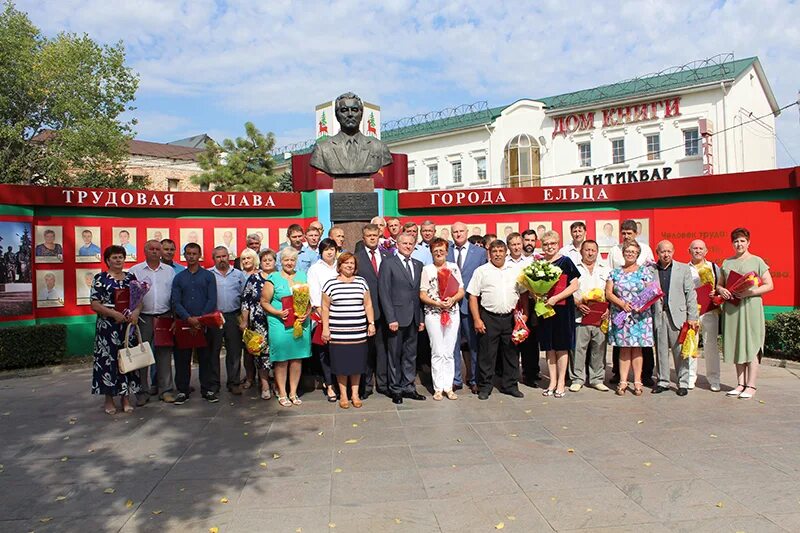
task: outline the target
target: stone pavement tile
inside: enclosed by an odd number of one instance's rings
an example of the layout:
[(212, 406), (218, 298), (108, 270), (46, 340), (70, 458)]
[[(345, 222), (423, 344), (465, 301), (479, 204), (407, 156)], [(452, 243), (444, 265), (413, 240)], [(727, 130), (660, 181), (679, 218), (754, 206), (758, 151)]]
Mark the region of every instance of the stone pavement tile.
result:
[(800, 454), (798, 454), (796, 445), (775, 445), (771, 446), (761, 446), (750, 448), (740, 448), (740, 451), (769, 465), (785, 473), (796, 477), (800, 476)]
[(341, 410), (334, 415), (334, 425), (337, 430), (340, 427), (351, 427), (354, 423), (364, 427), (371, 427), (376, 426), (381, 429), (399, 427), (403, 426), (401, 419), (397, 410), (389, 411), (366, 411), (363, 409), (355, 409)]
[(698, 476), (656, 451), (650, 453), (644, 453), (593, 455), (586, 459), (594, 468), (611, 481), (618, 485), (632, 483), (644, 483), (660, 481), (685, 480), (694, 479)]
[(776, 482), (785, 481), (790, 481), (792, 477), (740, 449), (733, 448), (722, 452), (718, 450), (701, 450), (671, 455), (668, 456), (673, 462), (692, 472), (699, 478), (712, 480), (716, 483), (723, 483), (729, 479), (745, 479), (756, 480), (765, 482), (770, 481)]
[(172, 467), (173, 461), (162, 462), (155, 459), (144, 458), (139, 461), (129, 461), (114, 455), (107, 454), (96, 458), (86, 457), (73, 458), (67, 455), (57, 459), (38, 459), (34, 460), (24, 459), (4, 461), (1, 480), (5, 482), (32, 483), (43, 485), (58, 483), (105, 483), (110, 479), (129, 479), (133, 477), (146, 476), (150, 479), (158, 480)]
[(266, 477), (252, 477), (248, 479), (246, 484), (237, 503), (237, 509), (262, 508), (266, 506), (277, 509), (329, 505), (331, 490), (331, 477), (327, 475), (318, 475), (314, 476)]
[[(311, 533), (318, 532), (337, 531), (329, 528), (330, 518), (330, 509), (328, 505), (322, 506), (284, 509), (275, 507), (267, 502), (260, 508), (238, 509), (234, 511), (233, 516), (228, 522), (228, 526), (220, 529), (220, 533), (249, 533), (258, 532), (281, 533), (295, 533), (299, 531)], [(201, 532), (208, 531), (207, 529), (197, 529)]]
[[(156, 523), (166, 519), (180, 524), (182, 520), (188, 522), (194, 519), (204, 519), (230, 513), (242, 497), (245, 480), (240, 478), (215, 478), (211, 479), (176, 480), (166, 479), (160, 482), (141, 504), (137, 503), (136, 522), (147, 523), (151, 522), (151, 516), (157, 516)], [(223, 499), (227, 499), (227, 503), (223, 503)]]
[(329, 476), (332, 470), (332, 459), (330, 450), (322, 450), (297, 451), (291, 450), (280, 453), (276, 459), (273, 453), (262, 449), (257, 458), (248, 465), (244, 465), (250, 477), (289, 477), (318, 475), (323, 476)]
[[(261, 461), (258, 443), (248, 450), (235, 449), (235, 451), (227, 448), (221, 443), (215, 453), (210, 453), (195, 451), (193, 447), (171, 467), (165, 478), (172, 481), (235, 478), (246, 478), (251, 470), (255, 470)], [(202, 450), (208, 450), (204, 446)]]
[(534, 420), (526, 420), (522, 421), (511, 421), (491, 423), (473, 423), (472, 427), (490, 447), (503, 449), (505, 445), (518, 446), (522, 443), (529, 443), (544, 447), (549, 447), (560, 450), (563, 448), (563, 444), (548, 431)]
[(734, 498), (724, 493), (703, 479), (623, 484), (621, 488), (633, 501), (640, 505), (651, 514), (664, 521), (672, 521), (693, 519), (697, 520), (733, 516), (751, 516), (755, 514), (742, 505)]
[(707, 532), (711, 533), (728, 532), (782, 533), (784, 530), (768, 519), (760, 516), (753, 517), (725, 517), (674, 522), (668, 522), (664, 525), (676, 533), (688, 533)]
[(785, 444), (800, 443), (800, 421), (792, 421), (786, 418), (764, 417), (755, 416), (753, 420), (749, 421), (734, 428), (737, 431), (740, 443), (745, 443), (751, 445), (780, 445)]
[(332, 504), (340, 506), (425, 499), (426, 495), (422, 479), (416, 469), (405, 469), (401, 470), (383, 471), (376, 475), (366, 475), (362, 472), (344, 472), (332, 474)]
[(709, 481), (722, 491), (740, 502), (746, 507), (759, 514), (800, 512), (800, 478), (795, 477), (792, 481), (778, 482), (761, 482), (757, 480), (745, 478), (730, 480), (725, 483), (718, 483), (713, 480)]
[(417, 410), (402, 410), (398, 411), (399, 417), (403, 426), (433, 426), (447, 424), (461, 423), (466, 422), (464, 419), (464, 409), (448, 400), (443, 400), (443, 402), (433, 402), (438, 404), (436, 409)]
[(633, 525), (621, 524), (616, 526), (602, 527), (590, 527), (577, 529), (557, 530), (562, 533), (636, 533), (640, 533), (644, 531), (648, 533), (672, 533), (673, 530), (669, 528), (661, 522), (652, 522), (650, 523), (642, 523)]
[(416, 465), (410, 448), (405, 446), (366, 447), (345, 445), (333, 453), (333, 469), (341, 468), (343, 472), (351, 473), (356, 472), (381, 472), (389, 470), (398, 470), (415, 469)]
[[(520, 399), (504, 399), (496, 400), (494, 393), (488, 401), (477, 405), (469, 405), (469, 402), (464, 402), (462, 409), (462, 415), (464, 420), (471, 423), (475, 423), (509, 421), (519, 421), (530, 420), (536, 411), (536, 405), (531, 403), (528, 398)], [(532, 413), (526, 413), (529, 409)], [(460, 398), (457, 402), (461, 402)]]
[(438, 445), (426, 446), (411, 446), (411, 452), (418, 468), (423, 469), (432, 467), (457, 465), (462, 466), (486, 464), (493, 464), (498, 462), (498, 460), (490, 449), (490, 448), (484, 445), (473, 445), (465, 446), (455, 442), (454, 444), (445, 446)]
[[(614, 485), (609, 484), (604, 486), (582, 487), (526, 491), (526, 494), (552, 527), (557, 531), (588, 528), (599, 528), (603, 527), (614, 528), (619, 525), (633, 526), (637, 524), (648, 524), (657, 520), (630, 499)], [(644, 531), (644, 526), (637, 531)]]
[(660, 452), (668, 454), (691, 452), (695, 450), (729, 449), (735, 446), (738, 440), (734, 432), (720, 427), (704, 427), (700, 428), (690, 427), (660, 427), (652, 424), (647, 428), (630, 434), (643, 443)]
[(6, 520), (0, 519), (0, 531), (11, 533), (23, 533), (34, 532), (39, 533), (88, 532), (119, 532), (129, 519), (132, 513), (115, 516), (101, 515), (86, 517), (62, 517), (40, 516), (36, 518), (23, 520)]
[[(145, 498), (157, 481), (140, 480), (135, 483), (112, 481), (103, 485), (95, 483), (57, 484), (29, 484), (3, 483), (3, 496), (0, 500), (0, 516), (4, 519), (28, 519), (46, 517), (89, 517), (109, 515), (129, 515), (135, 510), (135, 506)], [(104, 494), (104, 490), (110, 487), (115, 487), (115, 494)], [(129, 498), (134, 502), (134, 507), (129, 508), (125, 505)]]
[(554, 488), (587, 487), (608, 485), (608, 479), (590, 464), (578, 456), (572, 455), (555, 458), (548, 460), (526, 461), (503, 463), (506, 469), (524, 491), (534, 491)]
[(403, 428), (408, 444), (412, 446), (452, 446), (457, 444), (467, 446), (481, 446), (484, 444), (482, 440), (470, 424), (463, 423), (455, 423), (451, 424), (444, 424), (436, 426), (418, 427), (405, 427)]
[(795, 532), (800, 531), (800, 513), (792, 513), (780, 514), (768, 513), (764, 516), (772, 522), (785, 530), (791, 532)]
[(442, 499), (463, 497), (467, 498), (490, 497), (519, 493), (521, 489), (501, 464), (482, 464), (451, 467), (453, 465), (425, 468), (420, 471), (429, 498)]
[(176, 514), (169, 514), (166, 510), (157, 515), (150, 511), (138, 510), (118, 533), (173, 533), (196, 532), (207, 532), (212, 528), (217, 528), (220, 533), (226, 533), (230, 530), (229, 526), (234, 516), (231, 510), (215, 513), (199, 513), (194, 515)]
[(424, 500), (415, 501), (399, 501), (380, 503), (363, 503), (352, 505), (335, 505), (330, 508), (330, 522), (336, 526), (332, 531), (346, 531), (350, 533), (382, 533), (386, 532), (437, 533), (441, 531), (429, 502)]
[(307, 416), (278, 419), (273, 422), (267, 435), (263, 442), (264, 448), (279, 453), (290, 450), (320, 450), (325, 449), (330, 450), (334, 445), (333, 416), (325, 416), (312, 415)]
[(355, 427), (349, 426), (339, 426), (334, 429), (333, 445), (337, 450), (346, 447), (370, 447), (399, 446), (406, 445), (406, 434), (403, 427), (389, 428), (381, 428), (376, 425), (358, 425)]
[(565, 436), (558, 439), (563, 443), (565, 448), (570, 449), (586, 458), (593, 457), (603, 457), (615, 454), (623, 455), (630, 454), (646, 455), (657, 452), (628, 433), (617, 433), (608, 432), (589, 435)]
[(502, 524), (502, 531), (537, 532), (552, 531), (551, 527), (525, 495), (521, 494), (510, 494), (489, 498), (478, 497), (469, 498), (433, 499), (430, 503), (443, 533), (464, 533), (497, 531)]

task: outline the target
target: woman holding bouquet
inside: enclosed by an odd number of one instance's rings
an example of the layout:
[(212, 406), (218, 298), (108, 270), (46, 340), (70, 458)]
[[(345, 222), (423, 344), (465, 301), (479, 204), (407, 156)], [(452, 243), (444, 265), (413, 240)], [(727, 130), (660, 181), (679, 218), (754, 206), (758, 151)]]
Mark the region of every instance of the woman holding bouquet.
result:
[(443, 393), (449, 400), (456, 400), (457, 396), (452, 389), (455, 371), (454, 350), (458, 338), (460, 314), (458, 304), (464, 296), (465, 292), (460, 271), (455, 263), (447, 262), (448, 242), (438, 237), (431, 240), (430, 249), (433, 259), (433, 264), (424, 266), (420, 280), (420, 300), (424, 304), (425, 326), (431, 345), (431, 369), (434, 391), (433, 400), (443, 400)]
[[(622, 251), (624, 265), (612, 270), (606, 283), (606, 299), (611, 305), (611, 319), (609, 333), (609, 345), (619, 346), (620, 381), (616, 391), (616, 395), (624, 395), (628, 387), (627, 380), (631, 366), (633, 367), (634, 381), (634, 395), (639, 396), (643, 393), (641, 378), (643, 362), (641, 347), (654, 346), (653, 318), (651, 309), (640, 312), (630, 304), (656, 279), (652, 267), (646, 265), (638, 266), (637, 261), (641, 252), (641, 246), (633, 239), (625, 242)], [(622, 312), (630, 314), (619, 326), (614, 318)]]
[(127, 317), (120, 311), (115, 308), (115, 294), (118, 289), (129, 289), (131, 281), (137, 279), (134, 274), (122, 271), (127, 251), (122, 247), (115, 244), (106, 248), (102, 256), (109, 270), (95, 275), (90, 293), (91, 307), (97, 315), (94, 352), (93, 376), (91, 394), (103, 394), (105, 398), (104, 411), (113, 416), (117, 411), (114, 401), (114, 396), (121, 396), (121, 408), (127, 413), (133, 412), (134, 407), (130, 399), (141, 389), (137, 372), (123, 374), (118, 371), (117, 359), (119, 350), (124, 344), (124, 337), (127, 324), (134, 324), (138, 322), (141, 304)]
[(548, 306), (552, 307), (555, 312), (552, 316), (546, 317), (540, 316), (537, 329), (537, 336), (540, 348), (546, 353), (550, 380), (549, 387), (543, 392), (544, 396), (554, 395), (557, 399), (563, 397), (565, 393), (566, 374), (568, 363), (568, 350), (573, 349), (575, 321), (573, 293), (578, 290), (580, 274), (572, 260), (558, 252), (560, 236), (557, 231), (546, 231), (540, 236), (544, 260), (561, 269), (561, 276), (546, 297)]
[[(336, 375), (339, 389), (339, 406), (344, 409), (351, 407), (360, 408), (363, 404), (359, 397), (360, 376), (366, 372), (368, 351), (367, 337), (375, 335), (375, 324), (372, 303), (367, 282), (364, 278), (356, 275), (357, 267), (357, 258), (349, 252), (344, 252), (337, 258), (337, 268), (338, 276), (325, 282), (322, 289), (322, 341), (327, 342), (330, 355), (331, 372)], [(348, 401), (348, 380), (350, 387), (350, 401)]]
[[(293, 325), (286, 326), (284, 322), (292, 310), (283, 306), (283, 298), (296, 296), (298, 284), (306, 287), (306, 273), (295, 271), (299, 252), (289, 245), (281, 251), (281, 270), (268, 276), (262, 290), (261, 305), (268, 315), (269, 351), (274, 371), (275, 383), (278, 390), (278, 401), (281, 406), (286, 407), (302, 404), (297, 394), (302, 368), (302, 359), (310, 357), (310, 330), (308, 316), (308, 310), (302, 314), (296, 313), (296, 321), (302, 326), (297, 337)], [(286, 388), (288, 372), (288, 395)]]
[[(260, 303), (264, 285), (267, 283), (267, 278), (275, 271), (276, 261), (276, 253), (269, 249), (261, 252), (255, 257), (260, 258), (261, 270), (253, 273), (249, 276), (244, 287), (241, 300), (241, 330), (249, 329), (264, 337), (264, 342), (259, 353), (252, 353), (247, 346), (245, 352), (245, 360), (251, 362), (245, 365), (247, 374), (245, 382), (242, 388), (247, 389), (251, 388), (255, 378), (253, 369), (257, 369), (261, 387), (261, 398), (268, 401), (271, 397), (271, 389), (269, 381), (269, 373), (272, 365), (269, 356), (269, 334), (266, 313)], [(249, 256), (248, 251), (255, 254), (253, 250), (247, 248), (242, 252), (241, 259), (242, 267), (245, 268), (245, 261)]]
[[(774, 286), (767, 264), (759, 257), (749, 252), (750, 240), (750, 232), (745, 228), (735, 228), (731, 234), (731, 239), (735, 254), (722, 262), (722, 280), (715, 291), (726, 301), (723, 305), (723, 348), (725, 362), (735, 362), (737, 374), (737, 387), (726, 394), (742, 399), (750, 399), (755, 395), (758, 365), (762, 355), (765, 337), (765, 320), (762, 299), (762, 295), (773, 290)], [(743, 289), (732, 292), (726, 288), (728, 279), (732, 272), (746, 277), (754, 273), (757, 277)], [(734, 298), (739, 300), (738, 305), (731, 302)]]

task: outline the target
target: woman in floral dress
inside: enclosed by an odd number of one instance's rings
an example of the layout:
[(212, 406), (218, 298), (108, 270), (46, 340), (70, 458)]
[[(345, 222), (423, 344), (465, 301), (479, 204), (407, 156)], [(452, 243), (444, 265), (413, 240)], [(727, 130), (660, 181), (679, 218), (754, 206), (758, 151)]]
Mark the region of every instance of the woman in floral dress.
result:
[[(645, 265), (640, 266), (636, 264), (642, 247), (634, 241), (625, 245), (622, 251), (624, 262), (623, 266), (613, 269), (606, 284), (606, 298), (611, 304), (611, 317), (609, 333), (609, 344), (620, 347), (620, 382), (616, 391), (617, 395), (624, 395), (628, 386), (627, 380), (631, 366), (633, 367), (634, 381), (634, 395), (639, 396), (643, 393), (641, 378), (643, 361), (641, 348), (654, 346), (652, 309), (640, 312), (632, 307), (631, 303), (655, 278), (652, 267)], [(614, 318), (623, 311), (630, 314), (621, 326), (615, 326)]]
[(269, 373), (271, 369), (269, 354), (267, 316), (260, 303), (262, 290), (268, 276), (275, 271), (276, 261), (276, 255), (274, 251), (268, 249), (263, 251), (259, 254), (261, 270), (250, 275), (244, 287), (241, 301), (242, 319), (241, 329), (248, 328), (264, 336), (264, 343), (261, 351), (258, 355), (246, 353), (245, 357), (255, 356), (255, 368), (257, 369), (261, 385), (261, 398), (268, 401), (271, 397), (271, 390), (269, 380)]
[(129, 288), (130, 282), (136, 279), (135, 275), (122, 270), (127, 252), (120, 246), (114, 245), (106, 248), (103, 255), (108, 271), (95, 274), (90, 296), (92, 310), (98, 314), (94, 347), (94, 356), (92, 394), (105, 394), (104, 411), (113, 416), (117, 411), (113, 396), (120, 396), (122, 409), (128, 414), (134, 409), (130, 399), (141, 389), (137, 371), (124, 374), (119, 372), (117, 362), (118, 350), (123, 347), (126, 327), (130, 323), (137, 324), (141, 305), (127, 317), (114, 308), (115, 290)]

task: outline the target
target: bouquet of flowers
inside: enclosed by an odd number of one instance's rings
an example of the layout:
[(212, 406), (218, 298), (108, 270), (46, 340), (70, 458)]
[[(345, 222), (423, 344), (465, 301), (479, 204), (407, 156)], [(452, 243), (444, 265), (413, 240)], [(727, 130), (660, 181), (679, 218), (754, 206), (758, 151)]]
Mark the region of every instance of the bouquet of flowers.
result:
[(514, 312), (514, 317), (515, 323), (512, 332), (512, 342), (517, 345), (523, 342), (528, 338), (530, 331), (523, 319), (523, 311), (518, 305)]
[(148, 281), (132, 280), (129, 285), (130, 297), (127, 307), (123, 312), (123, 314), (127, 319), (143, 300), (144, 297), (150, 289), (150, 284)]
[[(605, 293), (603, 289), (597, 288), (593, 288), (586, 293), (583, 297), (583, 302), (606, 302)], [(603, 333), (608, 333), (609, 322), (607, 317), (606, 319), (603, 319), (599, 327)]]
[(523, 268), (518, 278), (518, 282), (530, 291), (535, 298), (535, 302), (534, 309), (537, 315), (543, 318), (548, 318), (556, 314), (552, 306), (547, 305), (547, 294), (558, 281), (562, 273), (561, 268), (552, 264), (545, 260), (537, 260)]
[(683, 359), (687, 359), (690, 357), (697, 358), (699, 354), (699, 339), (698, 332), (696, 327), (690, 327), (687, 323), (684, 338), (681, 344), (681, 355)]
[[(297, 284), (292, 287), (293, 305), (294, 312), (296, 316), (306, 315), (308, 313), (310, 306), (310, 297), (309, 286), (306, 284)], [(294, 338), (300, 338), (303, 333), (303, 321), (296, 319), (293, 326), (293, 332)]]
[[(728, 276), (725, 288), (734, 295), (732, 299), (727, 301), (738, 306), (740, 302), (740, 298), (736, 297), (735, 295), (748, 289), (754, 287), (758, 287), (762, 282), (758, 275), (753, 271), (747, 273), (742, 275), (733, 271), (728, 274)], [(719, 295), (715, 295), (711, 300), (717, 305), (721, 305), (725, 300)]]
[[(663, 296), (659, 281), (655, 281), (648, 284), (630, 303), (635, 312), (642, 312), (648, 309)], [(613, 318), (614, 326), (621, 327), (629, 317), (630, 313), (622, 311)]]
[(213, 328), (222, 329), (225, 322), (224, 316), (222, 314), (219, 310), (203, 315), (198, 319), (200, 323), (204, 326)]
[(265, 336), (252, 329), (246, 328), (243, 334), (243, 342), (248, 353), (252, 355), (260, 355), (266, 345), (266, 340)]

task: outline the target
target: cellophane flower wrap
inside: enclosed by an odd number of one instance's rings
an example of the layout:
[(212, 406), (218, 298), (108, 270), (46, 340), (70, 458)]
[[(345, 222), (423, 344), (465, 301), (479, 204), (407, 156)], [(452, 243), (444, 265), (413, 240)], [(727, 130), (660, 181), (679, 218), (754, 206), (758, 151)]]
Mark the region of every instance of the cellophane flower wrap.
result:
[(225, 322), (223, 314), (218, 310), (204, 315), (203, 315), (198, 319), (200, 323), (204, 326), (218, 329), (222, 329)]
[(265, 336), (252, 329), (246, 328), (243, 334), (243, 342), (248, 353), (252, 355), (260, 355), (266, 344), (266, 340)]
[(681, 355), (683, 359), (687, 359), (690, 357), (697, 358), (699, 354), (699, 337), (697, 328), (691, 327), (686, 331), (686, 335), (683, 343), (681, 346)]
[(512, 332), (512, 342), (515, 344), (519, 344), (523, 342), (528, 338), (530, 331), (523, 318), (523, 311), (517, 307), (514, 312), (515, 323)]
[(557, 282), (562, 273), (562, 269), (545, 260), (537, 260), (523, 268), (518, 278), (518, 282), (526, 288), (535, 298), (534, 309), (537, 315), (543, 318), (548, 318), (555, 315), (555, 311), (552, 306), (547, 305), (547, 295), (550, 290)]
[[(448, 296), (446, 293), (450, 278), (452, 276), (452, 272), (448, 268), (444, 267), (437, 271), (437, 282), (439, 300), (443, 302)], [(445, 327), (451, 323), (450, 311), (442, 309), (440, 315), (440, 321), (442, 326)]]
[[(293, 308), (296, 316), (305, 315), (308, 313), (310, 305), (310, 295), (309, 286), (306, 284), (299, 284), (292, 286)], [(303, 321), (296, 319), (293, 325), (293, 334), (296, 339), (303, 335)]]
[[(593, 288), (586, 293), (583, 297), (583, 302), (606, 302), (605, 294), (605, 290), (598, 288)], [(601, 322), (600, 328), (603, 333), (608, 333), (609, 323), (608, 317)]]
[[(633, 301), (629, 302), (635, 312), (642, 312), (648, 309), (663, 296), (663, 292), (658, 281), (654, 281), (647, 284), (644, 289), (635, 297)], [(624, 323), (629, 317), (630, 313), (621, 310), (614, 318), (613, 322), (616, 327), (622, 327)]]
[(143, 300), (144, 296), (150, 291), (150, 284), (148, 281), (132, 280), (129, 286), (130, 294), (130, 298), (128, 306), (123, 312), (123, 314), (127, 319)]

